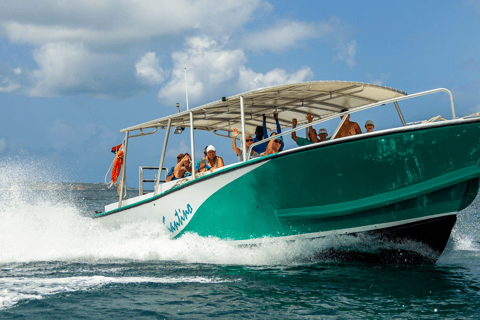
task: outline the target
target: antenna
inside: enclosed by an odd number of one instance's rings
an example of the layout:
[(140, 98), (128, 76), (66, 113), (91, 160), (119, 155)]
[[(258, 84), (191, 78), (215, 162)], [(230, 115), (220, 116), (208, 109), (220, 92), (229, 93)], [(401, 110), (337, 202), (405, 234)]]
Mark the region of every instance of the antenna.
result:
[(188, 111), (189, 109), (188, 100), (188, 96), (187, 81), (187, 70), (185, 67), (185, 81), (186, 97), (186, 105)]

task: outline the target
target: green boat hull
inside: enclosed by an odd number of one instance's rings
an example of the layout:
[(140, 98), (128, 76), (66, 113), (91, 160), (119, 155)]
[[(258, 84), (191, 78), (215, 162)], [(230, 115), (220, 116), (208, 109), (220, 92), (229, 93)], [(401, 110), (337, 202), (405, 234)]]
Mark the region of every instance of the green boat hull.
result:
[(177, 237), (187, 232), (245, 243), (252, 239), (271, 238), (295, 239), (299, 237), (310, 238), (325, 236), (332, 234), (354, 234), (386, 230), (394, 226), (424, 224), (444, 216), (454, 216), (447, 222), (448, 227), (439, 234), (432, 233), (428, 239), (418, 239), (416, 235), (409, 236), (408, 232), (402, 237), (422, 241), (441, 253), (447, 241), (434, 239), (448, 239), (453, 226), (456, 213), (469, 205), (478, 193), (480, 172), (480, 124), (478, 120), (467, 121), (463, 120), (377, 133), (360, 135), (309, 146), (266, 157), (213, 174), (209, 179), (228, 179), (229, 172), (238, 168), (264, 162), (265, 163), (223, 186), (204, 201)]

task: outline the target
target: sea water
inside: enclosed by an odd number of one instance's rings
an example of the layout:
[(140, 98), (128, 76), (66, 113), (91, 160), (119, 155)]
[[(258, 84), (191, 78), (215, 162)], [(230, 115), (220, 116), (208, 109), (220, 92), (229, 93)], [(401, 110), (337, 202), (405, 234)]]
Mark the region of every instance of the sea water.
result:
[[(480, 239), (479, 196), (471, 206), (460, 213), (446, 250), (435, 265), (414, 266), (398, 265), (377, 265), (316, 259), (315, 252), (349, 243), (355, 245), (355, 238), (330, 238), (311, 241), (267, 244), (253, 248), (237, 247), (215, 238), (203, 238), (190, 233), (176, 240), (169, 239), (169, 233), (161, 223), (143, 222), (126, 224), (117, 229), (108, 229), (90, 217), (106, 204), (117, 200), (116, 190), (95, 190), (88, 184), (50, 183), (31, 180), (32, 176), (52, 177), (51, 172), (39, 170), (37, 166), (10, 159), (0, 161), (0, 318), (59, 319), (78, 318), (199, 319), (204, 318), (325, 319), (393, 318), (402, 319), (478, 319), (480, 314)], [(129, 195), (134, 196), (137, 190), (130, 190)], [(376, 250), (373, 246), (359, 250)]]

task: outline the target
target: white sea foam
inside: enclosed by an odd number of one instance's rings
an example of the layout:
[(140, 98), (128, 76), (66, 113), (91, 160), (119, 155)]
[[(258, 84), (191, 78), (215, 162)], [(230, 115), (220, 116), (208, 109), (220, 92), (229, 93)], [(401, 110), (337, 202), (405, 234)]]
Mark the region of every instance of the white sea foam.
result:
[(72, 292), (83, 291), (104, 286), (113, 283), (121, 284), (140, 283), (163, 283), (167, 284), (178, 283), (219, 283), (228, 282), (231, 280), (224, 280), (217, 278), (191, 277), (124, 277), (86, 276), (80, 277), (52, 278), (0, 278), (0, 310), (9, 308), (21, 301), (26, 300), (41, 299), (47, 296), (57, 294)]

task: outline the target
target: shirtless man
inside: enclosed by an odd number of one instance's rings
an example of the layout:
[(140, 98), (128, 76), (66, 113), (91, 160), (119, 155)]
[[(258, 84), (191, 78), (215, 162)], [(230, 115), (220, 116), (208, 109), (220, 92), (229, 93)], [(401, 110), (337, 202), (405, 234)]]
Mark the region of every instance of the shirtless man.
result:
[[(358, 124), (358, 123), (350, 121), (350, 115), (347, 115), (347, 117), (345, 121), (336, 136), (336, 138), (340, 138), (358, 134), (361, 134), (362, 132)], [(348, 111), (348, 109), (342, 109), (341, 111), (342, 113)], [(343, 119), (344, 115), (339, 118)]]

